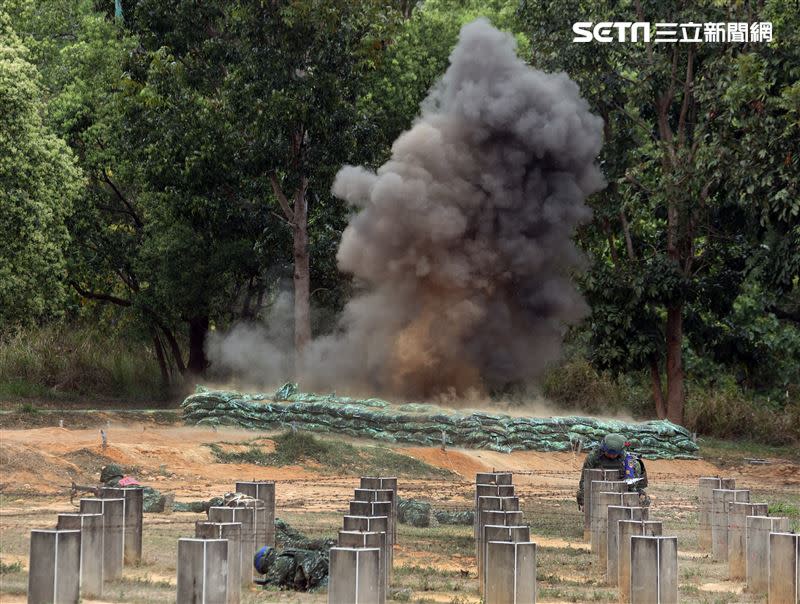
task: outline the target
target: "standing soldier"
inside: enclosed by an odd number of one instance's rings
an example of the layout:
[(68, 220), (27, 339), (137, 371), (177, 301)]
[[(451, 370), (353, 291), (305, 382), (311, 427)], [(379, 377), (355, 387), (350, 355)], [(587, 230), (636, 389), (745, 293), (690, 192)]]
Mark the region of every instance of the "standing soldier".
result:
[(602, 441), (599, 448), (587, 455), (582, 468), (579, 486), (576, 497), (579, 508), (583, 508), (584, 494), (584, 477), (583, 470), (590, 469), (599, 469), (618, 470), (622, 479), (629, 483), (628, 490), (639, 493), (641, 505), (645, 507), (650, 505), (650, 499), (644, 490), (648, 485), (646, 470), (643, 462), (638, 456), (626, 450), (630, 445), (621, 434), (612, 433), (605, 436)]

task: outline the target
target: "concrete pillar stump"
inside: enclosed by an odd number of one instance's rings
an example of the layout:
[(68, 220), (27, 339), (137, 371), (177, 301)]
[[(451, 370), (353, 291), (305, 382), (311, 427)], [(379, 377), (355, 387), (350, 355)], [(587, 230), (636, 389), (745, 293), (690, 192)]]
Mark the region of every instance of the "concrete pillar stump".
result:
[(178, 542), (177, 581), (177, 604), (223, 604), (229, 601), (227, 592), (228, 578), (228, 541), (224, 539), (200, 539), (180, 538)]
[(227, 597), (226, 604), (238, 604), (241, 598), (242, 574), (242, 564), (251, 565), (252, 559), (242, 559), (241, 533), (242, 523), (218, 523), (197, 521), (195, 525), (195, 538), (208, 540), (209, 539), (215, 540), (224, 539), (227, 543), (227, 562), (228, 566), (227, 579)]
[(241, 559), (240, 570), (240, 580), (242, 586), (249, 586), (257, 575), (253, 564), (255, 545), (255, 509), (251, 507), (219, 507), (209, 507), (208, 514), (209, 522), (226, 524), (237, 523), (241, 525), (240, 534)]
[(750, 494), (749, 490), (725, 489), (714, 489), (712, 492), (712, 515), (711, 519), (712, 527), (712, 555), (714, 560), (719, 561), (727, 561), (728, 555), (728, 504), (734, 502), (749, 502)]
[(728, 505), (728, 553), (729, 577), (733, 580), (745, 580), (746, 576), (746, 516), (766, 516), (768, 512), (768, 503), (749, 503), (733, 502)]
[(384, 603), (389, 585), (389, 573), (387, 567), (387, 534), (382, 532), (339, 531), (338, 542), (339, 547), (352, 548), (378, 548), (381, 552), (379, 558), (380, 596), (380, 601)]
[(490, 541), (505, 542), (530, 542), (530, 531), (528, 526), (514, 526), (492, 525), (486, 524), (483, 528), (483, 534), (481, 551), (477, 561), (479, 585), (479, 593), (485, 597), (486, 574), (488, 562), (488, 556), (487, 545)]
[(784, 517), (751, 516), (746, 518), (746, 581), (748, 590), (755, 594), (767, 594), (769, 579), (769, 535), (773, 532), (788, 532), (790, 527), (788, 518)]
[(769, 573), (768, 604), (797, 604), (800, 599), (800, 535), (792, 533), (770, 533), (769, 538)]
[(698, 499), (699, 548), (704, 551), (711, 551), (712, 547), (712, 522), (711, 522), (713, 502), (712, 492), (719, 489), (730, 490), (735, 489), (735, 479), (731, 478), (726, 479), (717, 477), (699, 477)]
[(276, 512), (275, 481), (236, 481), (236, 492), (252, 497), (264, 503), (264, 513), (262, 521), (259, 525), (258, 531), (256, 537), (257, 550), (264, 545), (275, 547), (275, 516)]
[(487, 546), (487, 561), (485, 595), (484, 604), (536, 604), (536, 544), (532, 542), (510, 542), (488, 541)]
[(607, 538), (608, 506), (638, 507), (639, 499), (637, 493), (610, 492), (601, 492), (595, 491), (593, 495), (592, 504), (592, 528), (591, 551), (599, 556), (601, 567), (605, 567), (606, 562)]
[(601, 482), (604, 478), (604, 470), (600, 469), (587, 469), (583, 471), (583, 502), (584, 524), (584, 542), (591, 542), (591, 506), (592, 490), (591, 486), (593, 482)]
[(28, 604), (78, 604), (80, 597), (80, 576), (81, 530), (32, 530), (30, 544), (28, 595)]
[(619, 555), (619, 536), (618, 523), (623, 520), (630, 521), (642, 521), (648, 519), (648, 508), (639, 507), (609, 506), (607, 510), (606, 551), (606, 576), (608, 584), (612, 586), (617, 585), (618, 577)]
[(678, 582), (677, 537), (653, 536), (642, 536), (632, 535), (631, 540), (630, 585), (630, 604), (678, 604)]
[(364, 489), (385, 490), (392, 490), (394, 494), (392, 500), (392, 512), (391, 516), (392, 540), (394, 544), (397, 540), (396, 534), (398, 521), (397, 520), (398, 482), (397, 477), (360, 477), (360, 488)]
[(490, 484), (499, 485), (513, 485), (513, 474), (506, 472), (491, 472), (489, 473), (476, 473), (476, 484), (492, 485)]
[(358, 548), (334, 547), (330, 550), (328, 596), (328, 604), (384, 604), (381, 600), (380, 554), (379, 548)]
[(483, 528), (486, 523), (485, 511), (519, 511), (519, 501), (517, 497), (492, 497), (480, 496), (478, 500), (475, 517), (475, 551), (476, 559), (481, 555)]
[(393, 542), (391, 532), (389, 531), (390, 523), (389, 517), (383, 516), (372, 516), (374, 517), (345, 515), (343, 521), (343, 531), (349, 531), (372, 532), (382, 532), (386, 534), (386, 545), (385, 549), (386, 555), (387, 581), (391, 578), (393, 566)]
[(124, 564), (136, 564), (141, 561), (142, 553), (143, 513), (143, 487), (100, 487), (99, 497), (103, 499), (124, 499), (124, 560)]
[(103, 531), (103, 516), (99, 514), (59, 514), (57, 522), (57, 530), (77, 530), (81, 532), (80, 547), (80, 592), (82, 596), (89, 596), (100, 597), (103, 593), (104, 548)]
[(635, 535), (640, 536), (662, 536), (662, 521), (629, 521), (623, 520), (618, 522), (618, 571), (617, 582), (619, 586), (619, 600), (621, 604), (629, 604), (631, 600), (631, 537)]
[(124, 518), (125, 510), (124, 499), (108, 499), (84, 498), (80, 501), (80, 514), (99, 514), (103, 515), (104, 581), (113, 580), (121, 576), (124, 563)]

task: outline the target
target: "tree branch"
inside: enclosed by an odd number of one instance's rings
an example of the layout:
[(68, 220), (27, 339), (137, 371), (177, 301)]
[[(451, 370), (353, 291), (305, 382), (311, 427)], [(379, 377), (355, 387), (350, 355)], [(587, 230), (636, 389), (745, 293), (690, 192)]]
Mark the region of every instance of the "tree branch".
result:
[(287, 198), (282, 190), (274, 173), (269, 175), (269, 178), (273, 191), (290, 225), (294, 223), (294, 213)]
[(625, 237), (627, 253), (630, 260), (635, 260), (635, 255), (632, 242), (629, 225), (625, 214), (624, 209), (621, 208), (619, 214), (623, 229), (624, 237)]
[(690, 46), (688, 52), (686, 74), (686, 78), (684, 84), (684, 91), (678, 124), (678, 138), (681, 145), (683, 144), (686, 138), (685, 134), (686, 124), (686, 118), (688, 113), (693, 84), (693, 65), (694, 55), (693, 50)]
[(103, 167), (102, 171), (103, 179), (111, 188), (120, 201), (125, 205), (128, 210), (128, 212), (134, 221), (137, 230), (141, 230), (143, 227), (143, 223), (132, 205), (125, 197), (117, 186), (112, 180)]
[(128, 300), (109, 294), (95, 292), (83, 289), (76, 281), (69, 281), (69, 283), (76, 291), (79, 295), (85, 298), (112, 303), (120, 306), (127, 307), (132, 306), (132, 302)]

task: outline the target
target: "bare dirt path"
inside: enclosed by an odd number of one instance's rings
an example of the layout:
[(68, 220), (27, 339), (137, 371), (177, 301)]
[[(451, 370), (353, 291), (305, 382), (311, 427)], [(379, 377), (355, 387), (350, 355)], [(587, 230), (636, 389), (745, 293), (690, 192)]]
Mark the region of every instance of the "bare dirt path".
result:
[[(24, 602), (29, 529), (52, 527), (58, 512), (74, 511), (67, 494), (70, 482), (94, 484), (103, 465), (115, 461), (136, 474), (141, 482), (175, 494), (178, 501), (206, 499), (232, 490), (236, 480), (261, 479), (278, 481), (278, 515), (311, 536), (334, 536), (358, 478), (345, 470), (339, 475), (313, 465), (272, 467), (217, 463), (209, 444), (216, 443), (232, 449), (255, 439), (269, 451), (271, 434), (228, 428), (215, 429), (158, 424), (151, 421), (123, 422), (100, 423), (108, 438), (108, 446), (103, 448), (98, 426), (75, 429), (54, 427), (0, 429), (0, 561), (4, 565), (0, 585), (1, 602)], [(594, 559), (581, 539), (581, 518), (573, 499), (583, 457), (568, 453), (515, 452), (509, 455), (490, 451), (392, 446), (395, 451), (453, 473), (450, 477), (435, 479), (407, 477), (400, 479), (400, 496), (431, 500), (436, 508), (470, 510), (475, 472), (497, 469), (514, 470), (518, 494), (539, 550), (539, 593), (541, 602), (616, 601), (616, 590), (606, 585)], [(800, 465), (782, 461), (767, 466), (731, 465), (723, 470), (706, 460), (682, 461), (648, 460), (653, 502), (652, 516), (664, 519), (667, 531), (680, 537), (682, 602), (758, 602), (743, 592), (741, 583), (727, 581), (725, 565), (713, 563), (697, 548), (695, 502), (697, 477), (709, 475), (735, 476), (740, 487), (753, 489), (753, 500), (767, 501), (800, 522)], [(396, 601), (466, 603), (477, 602), (471, 527), (438, 527), (419, 529), (402, 525), (396, 559), (397, 569), (394, 595)], [(145, 561), (141, 567), (126, 570), (124, 579), (110, 588), (109, 602), (174, 602), (176, 539), (193, 534), (193, 523), (203, 516), (187, 512), (167, 515), (145, 515)], [(244, 602), (325, 602), (324, 594), (268, 593), (252, 590)], [(359, 445), (376, 445), (374, 441), (343, 439)]]

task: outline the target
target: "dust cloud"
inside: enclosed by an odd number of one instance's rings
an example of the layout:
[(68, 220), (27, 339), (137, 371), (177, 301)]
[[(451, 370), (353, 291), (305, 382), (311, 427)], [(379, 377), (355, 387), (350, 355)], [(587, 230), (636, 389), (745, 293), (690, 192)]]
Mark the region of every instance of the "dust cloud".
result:
[[(565, 326), (579, 322), (589, 310), (570, 278), (585, 262), (572, 240), (576, 228), (592, 217), (584, 198), (605, 186), (596, 159), (602, 144), (602, 120), (591, 113), (577, 86), (565, 73), (547, 74), (530, 67), (517, 57), (515, 39), (480, 19), (463, 27), (448, 69), (426, 99), (413, 126), (394, 142), (390, 159), (376, 171), (346, 165), (337, 175), (331, 191), (357, 209), (342, 237), (337, 256), (338, 266), (365, 287), (347, 303), (334, 333), (314, 340), (303, 353), (297, 378), (306, 390), (335, 390), (420, 399), (483, 399), (488, 391), (535, 382), (547, 365), (559, 358)], [(237, 329), (211, 343), (211, 358), (232, 368), (267, 373), (288, 367), (286, 350), (277, 348), (262, 329), (253, 334)]]

